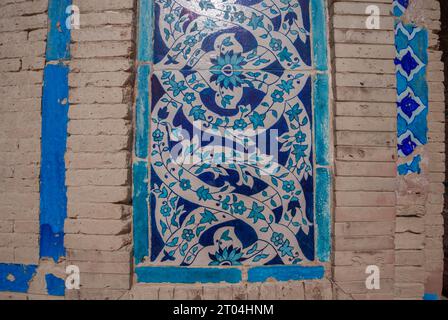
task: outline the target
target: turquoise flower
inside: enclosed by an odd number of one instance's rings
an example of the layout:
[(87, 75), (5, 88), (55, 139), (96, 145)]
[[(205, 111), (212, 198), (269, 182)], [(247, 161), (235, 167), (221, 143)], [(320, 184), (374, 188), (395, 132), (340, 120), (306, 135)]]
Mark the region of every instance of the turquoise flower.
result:
[(242, 71), (242, 67), (247, 63), (244, 59), (240, 53), (234, 53), (232, 50), (226, 53), (220, 53), (219, 57), (215, 59), (214, 58), (210, 59), (213, 64), (210, 70), (213, 75), (210, 80), (215, 82), (222, 87), (228, 89), (232, 90), (236, 87), (240, 87), (246, 78)]
[(233, 204), (232, 205), (233, 209), (236, 214), (240, 214), (240, 215), (244, 214), (244, 212), (248, 209), (245, 206), (243, 201), (240, 201)]
[(253, 12), (249, 23), (247, 24), (255, 30), (259, 27), (263, 27), (263, 23), (262, 21), (264, 17), (263, 15), (258, 16), (254, 13)]
[(161, 212), (162, 216), (167, 217), (169, 216), (171, 212), (171, 208), (167, 205), (166, 204), (161, 207)]
[(293, 252), (292, 254), (293, 247), (289, 245), (290, 243), (288, 239), (282, 244), (282, 245), (279, 249), (280, 252), (282, 257), (284, 257), (286, 255), (292, 257), (293, 257)]
[(248, 125), (243, 119), (239, 119), (235, 121), (233, 127), (234, 130), (244, 130)]
[(212, 199), (212, 195), (210, 193), (209, 189), (204, 187), (205, 186), (201, 186), (196, 192), (197, 196), (198, 196), (199, 200), (203, 200), (205, 201), (210, 200)]
[(188, 46), (193, 47), (197, 42), (196, 38), (193, 36), (189, 35), (186, 37), (186, 41), (185, 39), (184, 44)]
[(251, 115), (248, 117), (253, 125), (254, 129), (256, 129), (259, 127), (264, 127), (264, 120), (266, 116), (265, 114), (261, 115), (257, 112), (256, 111)]
[(291, 192), (295, 190), (294, 182), (292, 181), (284, 181), (283, 184), (282, 189), (286, 192)]
[(186, 102), (188, 104), (190, 104), (196, 100), (196, 99), (193, 93), (188, 93), (184, 95), (183, 101)]
[(152, 135), (153, 139), (155, 142), (159, 142), (163, 140), (164, 134), (160, 129), (156, 129), (153, 133)]
[(289, 81), (281, 80), (281, 84), (278, 85), (278, 87), (284, 91), (289, 94), (291, 89), (294, 89), (293, 82), (293, 80), (287, 80)]
[(213, 30), (213, 29), (218, 26), (217, 25), (213, 20), (209, 19), (207, 19), (204, 23), (204, 28), (209, 30)]
[(246, 19), (246, 15), (245, 17), (244, 11), (239, 11), (234, 14), (234, 19), (238, 22), (243, 24)]
[(190, 189), (191, 189), (191, 185), (190, 181), (186, 179), (182, 179), (180, 182), (180, 186), (182, 189), (182, 190), (186, 191)]
[(210, 259), (213, 260), (208, 264), (211, 266), (238, 266), (242, 264), (243, 258), (242, 259), (243, 254), (239, 248), (234, 248), (232, 245), (227, 248), (221, 249), (223, 248), (219, 248), (217, 252), (214, 253), (216, 254), (209, 254)]
[(299, 105), (300, 104), (295, 104), (291, 109), (286, 112), (286, 113), (289, 117), (289, 121), (291, 121), (295, 120), (298, 122), (300, 121), (299, 116), (303, 111), (302, 107), (301, 109)]
[(167, 14), (164, 19), (168, 24), (172, 24), (170, 23), (174, 22), (175, 18), (173, 14)]
[(169, 82), (170, 86), (169, 91), (173, 91), (173, 95), (176, 97), (177, 96), (183, 91), (188, 88), (187, 87), (185, 84), (185, 81), (181, 81), (177, 82), (173, 79), (175, 77), (172, 77)]
[(258, 206), (257, 203), (254, 202), (250, 213), (248, 217), (253, 219), (253, 223), (257, 223), (258, 220), (265, 220), (265, 218), (261, 211), (265, 210), (263, 206)]
[(284, 101), (283, 94), (284, 96), (284, 92), (277, 90), (275, 90), (271, 95), (272, 98), (274, 102), (280, 102), (280, 103)]
[(278, 56), (282, 62), (285, 61), (292, 62), (291, 56), (292, 58), (292, 53), (289, 52), (287, 48), (288, 47), (284, 47), (282, 51), (278, 54)]
[(276, 246), (280, 246), (283, 242), (284, 235), (282, 233), (274, 232), (271, 238), (271, 240), (274, 244)]
[(200, 107), (202, 106), (196, 106), (192, 108), (189, 113), (189, 116), (193, 116), (193, 117), (195, 121), (200, 120), (206, 120), (205, 115), (205, 110)]
[(305, 142), (306, 138), (306, 134), (301, 131), (300, 131), (295, 134), (295, 139), (297, 143), (301, 143)]
[(275, 51), (280, 51), (282, 47), (282, 43), (281, 40), (273, 38), (272, 38), (269, 45), (270, 45), (271, 48)]
[(302, 145), (294, 144), (293, 147), (294, 150), (291, 153), (295, 155), (295, 160), (298, 161), (302, 158), (305, 157), (305, 151), (308, 147), (308, 145)]
[(182, 234), (182, 238), (188, 242), (190, 242), (194, 237), (194, 235), (193, 230), (189, 229), (184, 229)]

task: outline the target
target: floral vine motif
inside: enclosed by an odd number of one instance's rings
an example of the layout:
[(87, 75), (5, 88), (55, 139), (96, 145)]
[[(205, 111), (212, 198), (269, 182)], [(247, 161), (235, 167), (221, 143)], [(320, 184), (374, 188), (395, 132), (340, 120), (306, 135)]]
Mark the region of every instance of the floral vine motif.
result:
[[(267, 264), (295, 264), (313, 260), (314, 254), (312, 189), (312, 127), (309, 31), (309, 1), (271, 0), (248, 1), (174, 0), (156, 0), (155, 72), (152, 77), (151, 142), (151, 164), (152, 168), (150, 198), (152, 217), (151, 261), (171, 265), (229, 266)], [(261, 148), (257, 141), (267, 136), (273, 143), (269, 148)]]

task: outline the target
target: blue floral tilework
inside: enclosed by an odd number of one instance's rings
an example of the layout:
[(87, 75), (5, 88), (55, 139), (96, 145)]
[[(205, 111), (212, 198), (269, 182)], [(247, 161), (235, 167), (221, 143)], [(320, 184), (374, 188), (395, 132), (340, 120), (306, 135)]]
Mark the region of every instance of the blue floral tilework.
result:
[[(174, 268), (179, 266), (198, 267), (184, 269), (198, 273), (212, 271), (203, 267), (255, 265), (284, 265), (313, 264), (316, 260), (316, 239), (327, 239), (316, 235), (319, 230), (315, 224), (314, 139), (322, 143), (328, 138), (328, 96), (326, 82), (316, 79), (326, 79), (327, 50), (321, 50), (326, 38), (324, 1), (320, 0), (225, 0), (221, 1), (203, 0), (155, 0), (153, 9), (142, 12), (154, 14), (154, 33), (150, 36), (140, 35), (140, 39), (151, 39), (154, 43), (150, 80), (149, 109), (149, 177), (148, 190), (149, 206), (148, 219), (136, 220), (139, 248), (136, 262), (146, 261), (145, 266)], [(317, 98), (323, 123), (315, 124), (314, 106)], [(324, 35), (318, 44), (310, 45), (314, 35)], [(324, 152), (319, 161), (328, 166), (328, 153)], [(270, 142), (262, 148), (258, 142), (263, 139)], [(319, 137), (313, 137), (314, 126), (324, 130), (317, 130)], [(326, 178), (324, 188), (327, 193), (330, 181)], [(145, 276), (143, 281), (156, 281)], [(143, 29), (150, 24), (140, 22)]]
[(399, 168), (399, 175), (405, 175), (409, 173), (420, 173), (420, 161), (415, 154), (418, 147), (427, 144), (428, 140), (427, 136), (428, 128), (427, 120), (428, 112), (428, 88), (426, 77), (428, 58), (427, 50), (428, 46), (428, 35), (426, 30), (412, 25), (406, 25), (401, 22), (397, 22), (395, 29), (395, 40), (397, 55), (395, 59), (397, 83), (397, 100), (398, 116), (397, 120), (398, 140), (398, 151), (399, 157), (404, 158), (411, 157), (411, 161), (406, 165)]

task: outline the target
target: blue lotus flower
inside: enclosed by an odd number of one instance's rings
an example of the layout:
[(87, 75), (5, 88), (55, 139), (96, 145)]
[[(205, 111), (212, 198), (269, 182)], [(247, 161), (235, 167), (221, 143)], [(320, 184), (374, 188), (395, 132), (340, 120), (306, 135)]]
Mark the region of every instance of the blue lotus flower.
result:
[(245, 77), (242, 71), (242, 67), (247, 63), (244, 59), (240, 53), (234, 53), (232, 50), (224, 54), (222, 52), (219, 57), (215, 59), (210, 59), (213, 65), (210, 69), (213, 75), (210, 81), (214, 81), (222, 87), (228, 89), (233, 90), (234, 87), (240, 87), (244, 83)]
[(228, 247), (223, 249), (219, 248), (217, 252), (214, 253), (216, 254), (209, 254), (210, 259), (213, 260), (208, 264), (211, 266), (238, 266), (242, 265), (241, 261), (243, 261), (243, 257), (242, 259), (243, 254), (240, 248), (234, 248), (232, 245)]

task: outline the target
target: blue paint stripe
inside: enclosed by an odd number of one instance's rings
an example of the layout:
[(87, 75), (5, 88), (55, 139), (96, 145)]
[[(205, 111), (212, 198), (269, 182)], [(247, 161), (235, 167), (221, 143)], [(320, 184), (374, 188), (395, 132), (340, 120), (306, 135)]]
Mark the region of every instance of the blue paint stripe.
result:
[(55, 262), (65, 255), (64, 238), (64, 221), (67, 215), (67, 199), (65, 181), (65, 156), (67, 141), (67, 130), (69, 105), (68, 101), (69, 93), (68, 78), (69, 68), (60, 61), (70, 59), (70, 45), (71, 33), (66, 24), (67, 19), (71, 13), (66, 12), (73, 0), (49, 0), (48, 11), (48, 17), (49, 23), (47, 39), (46, 57), (47, 61), (60, 62), (56, 64), (48, 64), (44, 70), (44, 78), (42, 102), (41, 164), (40, 181), (40, 258), (52, 258)]
[(49, 295), (56, 296), (64, 296), (65, 294), (65, 280), (57, 277), (55, 275), (51, 274), (46, 274), (45, 277), (47, 292)]
[(135, 145), (135, 153), (138, 158), (145, 159), (148, 157), (149, 143), (149, 90), (150, 65), (140, 65), (137, 70), (137, 86), (138, 90), (136, 102), (136, 122)]
[(248, 270), (248, 282), (264, 282), (270, 278), (274, 279), (278, 281), (288, 281), (293, 280), (297, 281), (306, 280), (322, 279), (324, 275), (324, 270), (323, 266), (310, 267), (302, 266), (274, 266), (270, 267), (266, 266), (262, 266), (258, 267), (254, 267)]
[(316, 202), (315, 208), (316, 212), (315, 214), (316, 224), (318, 229), (317, 234), (317, 256), (321, 262), (326, 262), (330, 261), (331, 245), (331, 208), (330, 204), (331, 182), (331, 175), (329, 169), (325, 168), (316, 168)]
[(46, 57), (47, 61), (65, 60), (70, 58), (70, 44), (71, 34), (70, 29), (67, 28), (66, 24), (67, 18), (71, 15), (66, 13), (66, 9), (72, 4), (72, 0), (49, 0), (48, 11), (49, 30), (47, 40)]
[(147, 163), (142, 161), (133, 164), (133, 179), (134, 183), (133, 198), (133, 225), (134, 247), (134, 254), (135, 262), (139, 263), (143, 261), (144, 257), (148, 256), (149, 252), (149, 240), (148, 219), (149, 221), (148, 212), (148, 167)]
[(327, 37), (326, 8), (327, 8), (325, 0), (311, 0), (312, 20), (313, 49), (314, 63), (316, 69), (320, 71), (324, 71), (328, 70), (328, 64)]
[(322, 166), (329, 166), (329, 136), (330, 132), (329, 121), (330, 123), (328, 101), (329, 83), (328, 76), (324, 74), (317, 74), (314, 83), (314, 87), (313, 94), (314, 98), (315, 138), (316, 164)]
[(141, 283), (186, 283), (190, 284), (195, 283), (218, 283), (220, 282), (235, 283), (241, 282), (242, 278), (241, 270), (234, 268), (227, 268), (223, 269), (217, 268), (198, 268), (176, 267), (136, 267), (137, 281)]
[(65, 181), (65, 161), (64, 157), (66, 150), (67, 135), (68, 113), (69, 108), (68, 99), (69, 90), (68, 83), (68, 78), (69, 68), (61, 64), (56, 65), (46, 65), (44, 72), (44, 81), (42, 103), (42, 126), (40, 188), (40, 258), (52, 258), (57, 262), (61, 256), (65, 256), (64, 239), (64, 221), (67, 215), (67, 201)]
[(4, 264), (0, 263), (0, 291), (7, 292), (28, 293), (29, 285), (31, 280), (35, 274), (37, 269), (37, 265)]
[(139, 14), (138, 47), (137, 60), (140, 62), (152, 62), (153, 58), (153, 41), (154, 1), (152, 0), (139, 0)]

